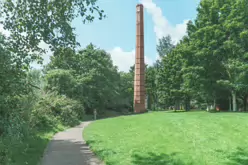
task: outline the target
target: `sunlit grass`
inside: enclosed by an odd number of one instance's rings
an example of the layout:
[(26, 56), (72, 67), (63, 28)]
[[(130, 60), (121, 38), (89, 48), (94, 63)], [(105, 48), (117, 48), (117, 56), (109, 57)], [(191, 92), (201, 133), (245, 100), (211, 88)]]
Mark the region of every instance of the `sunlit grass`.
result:
[(244, 113), (218, 113), (196, 112), (157, 112), (131, 116), (126, 116), (97, 121), (88, 126), (84, 132), (84, 136), (87, 142), (95, 153), (109, 165), (223, 165), (228, 164), (243, 165), (248, 164), (248, 114)]

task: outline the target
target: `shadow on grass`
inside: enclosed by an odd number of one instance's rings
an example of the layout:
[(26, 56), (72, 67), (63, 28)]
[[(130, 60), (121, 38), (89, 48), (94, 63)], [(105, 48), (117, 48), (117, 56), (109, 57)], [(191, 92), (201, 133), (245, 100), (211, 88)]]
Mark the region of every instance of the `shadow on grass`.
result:
[(220, 111), (216, 113), (239, 113), (243, 114), (244, 113), (248, 113), (248, 111), (235, 111), (237, 112), (231, 111)]
[(177, 158), (177, 153), (173, 153), (169, 155), (165, 154), (157, 154), (150, 152), (148, 154), (144, 155), (135, 154), (131, 157), (133, 157), (133, 159), (132, 163), (135, 165), (191, 165), (191, 163), (186, 163), (181, 160)]
[[(132, 160), (132, 165), (194, 165), (190, 163), (186, 163), (181, 160), (177, 158), (178, 154), (179, 153), (173, 153), (169, 155), (165, 154), (157, 154), (150, 152), (149, 153), (143, 154), (134, 154), (131, 156)], [(118, 165), (119, 163), (119, 162), (111, 160), (105, 159), (108, 158), (109, 158), (118, 153), (116, 153), (116, 152), (106, 148), (104, 149), (97, 149), (92, 151), (102, 160), (105, 160), (105, 164), (108, 165)], [(97, 144), (100, 142), (92, 141), (87, 141), (87, 144), (92, 145), (95, 143)]]
[[(97, 115), (97, 119), (95, 120), (102, 120), (112, 118), (120, 117), (121, 116), (126, 116), (135, 114), (133, 113), (124, 113), (112, 111), (106, 111), (109, 112), (105, 114), (101, 114)], [(84, 122), (87, 121), (95, 121), (94, 116), (95, 115), (89, 114), (88, 114), (84, 116), (83, 120)]]
[(163, 111), (166, 113), (187, 113), (200, 112), (205, 112), (202, 110), (192, 110), (188, 111), (180, 110), (173, 111), (175, 110), (171, 110), (167, 111)]
[(232, 161), (228, 164), (231, 165), (248, 165), (248, 151), (241, 148), (237, 148), (237, 151), (233, 152), (232, 153), (229, 157), (229, 159)]
[(224, 157), (228, 159), (227, 160), (225, 163), (227, 165), (248, 165), (248, 150), (243, 148), (238, 147), (235, 151), (230, 151), (232, 152), (228, 151), (218, 150), (215, 151), (220, 152), (226, 156)]
[[(109, 149), (97, 149), (95, 150), (91, 150), (97, 155), (101, 158), (103, 158), (107, 156), (112, 156), (110, 155), (116, 154), (116, 152)], [(88, 140), (87, 139), (86, 144), (90, 147), (96, 143), (98, 144), (102, 142), (100, 141)]]
[(169, 110), (164, 112), (169, 113), (182, 113), (189, 112), (191, 111), (179, 110)]

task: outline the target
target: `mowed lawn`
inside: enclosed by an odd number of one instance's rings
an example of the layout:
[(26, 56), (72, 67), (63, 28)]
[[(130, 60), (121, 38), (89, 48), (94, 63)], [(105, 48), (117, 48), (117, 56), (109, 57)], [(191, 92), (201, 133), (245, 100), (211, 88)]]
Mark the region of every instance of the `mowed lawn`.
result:
[(87, 142), (95, 153), (108, 165), (248, 165), (248, 114), (244, 113), (219, 113), (197, 112), (155, 112), (140, 115), (126, 116), (102, 120), (97, 121), (89, 125), (85, 130), (83, 135)]

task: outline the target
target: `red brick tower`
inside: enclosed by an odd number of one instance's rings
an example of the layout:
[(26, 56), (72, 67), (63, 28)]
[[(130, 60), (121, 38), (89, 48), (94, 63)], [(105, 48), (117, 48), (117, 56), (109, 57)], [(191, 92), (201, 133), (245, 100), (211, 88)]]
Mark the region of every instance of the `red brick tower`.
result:
[(136, 7), (136, 48), (135, 67), (134, 87), (134, 111), (135, 113), (139, 113), (146, 112), (145, 103), (145, 71), (144, 52), (144, 22), (143, 18), (144, 18), (143, 6), (142, 4), (138, 4)]

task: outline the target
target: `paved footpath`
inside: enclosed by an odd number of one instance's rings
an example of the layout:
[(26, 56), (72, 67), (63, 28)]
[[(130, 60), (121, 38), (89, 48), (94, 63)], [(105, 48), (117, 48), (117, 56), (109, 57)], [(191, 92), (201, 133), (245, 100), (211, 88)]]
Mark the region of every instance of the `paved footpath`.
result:
[(83, 130), (89, 123), (90, 122), (85, 122), (83, 123), (82, 123), (78, 126), (56, 134), (48, 145), (40, 164), (43, 165), (103, 165), (103, 164), (91, 151), (83, 139), (82, 134)]

